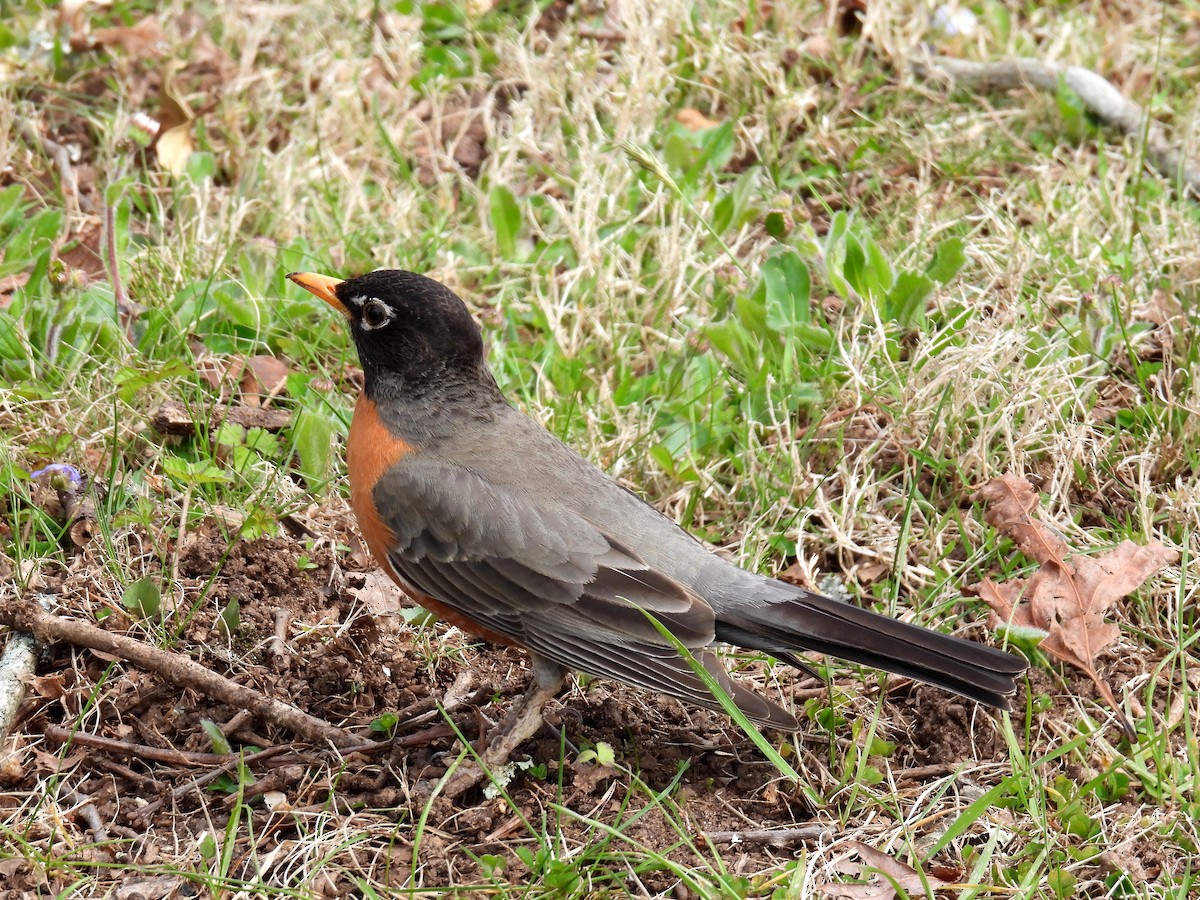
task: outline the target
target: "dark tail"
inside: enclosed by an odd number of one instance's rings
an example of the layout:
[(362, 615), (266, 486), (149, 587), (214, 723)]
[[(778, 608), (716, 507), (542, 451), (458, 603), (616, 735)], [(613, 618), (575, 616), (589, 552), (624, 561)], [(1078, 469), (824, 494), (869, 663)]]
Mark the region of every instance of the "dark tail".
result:
[(717, 624), (716, 639), (744, 647), (762, 650), (801, 668), (806, 666), (792, 655), (796, 651), (812, 651), (888, 671), (934, 685), (997, 708), (1010, 709), (1009, 698), (1016, 690), (1015, 680), (1029, 665), (1023, 658), (992, 647), (925, 629), (815, 594), (797, 590), (797, 598), (753, 606), (739, 605), (736, 613), (723, 612)]

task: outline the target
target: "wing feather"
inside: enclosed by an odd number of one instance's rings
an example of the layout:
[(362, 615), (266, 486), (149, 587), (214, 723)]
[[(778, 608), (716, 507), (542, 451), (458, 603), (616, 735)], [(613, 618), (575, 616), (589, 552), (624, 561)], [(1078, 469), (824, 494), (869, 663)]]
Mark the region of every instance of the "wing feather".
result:
[(511, 490), (498, 488), (465, 466), (441, 463), (416, 453), (386, 473), (375, 488), (375, 500), (395, 538), (388, 562), (406, 582), (481, 626), (565, 667), (608, 677), (711, 708), (720, 707), (703, 682), (644, 614), (650, 612), (696, 655), (751, 717), (781, 727), (795, 727), (795, 720), (782, 709), (731, 681), (713, 651), (705, 649), (714, 639), (714, 612), (707, 602), (688, 587), (652, 568), (636, 552), (580, 515), (561, 506), (540, 507)]

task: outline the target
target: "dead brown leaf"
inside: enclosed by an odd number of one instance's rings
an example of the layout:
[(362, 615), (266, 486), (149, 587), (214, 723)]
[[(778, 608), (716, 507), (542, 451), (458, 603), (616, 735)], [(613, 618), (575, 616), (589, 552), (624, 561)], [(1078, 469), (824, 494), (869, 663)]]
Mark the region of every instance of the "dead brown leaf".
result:
[[(229, 396), (232, 385), (237, 384), (239, 391), (246, 395), (271, 396), (282, 390), (292, 370), (273, 356), (262, 354), (247, 357), (236, 353), (229, 356), (214, 356), (201, 343), (193, 347), (196, 352), (196, 372), (212, 389), (220, 391), (223, 399)], [(259, 406), (257, 402), (250, 406)]]
[(379, 571), (371, 571), (363, 574), (364, 582), (361, 588), (350, 589), (356, 599), (363, 604), (370, 614), (376, 616), (397, 615), (401, 607), (402, 596), (388, 577)]
[(604, 766), (594, 763), (586, 763), (580, 764), (576, 763), (571, 766), (573, 778), (572, 785), (575, 789), (585, 795), (593, 794), (598, 787), (620, 773), (614, 766)]
[(237, 354), (225, 357), (213, 356), (202, 344), (194, 347), (197, 354), (196, 363), (197, 374), (212, 388), (220, 392), (222, 399), (228, 399), (232, 394), (232, 388), (236, 384), (245, 405), (255, 407), (263, 405), (263, 399), (272, 397), (283, 390), (291, 370), (286, 364), (273, 356), (262, 354), (247, 358)]
[(438, 107), (426, 99), (415, 105), (407, 117), (416, 127), (406, 140), (409, 152), (417, 164), (419, 177), (424, 185), (436, 184), (439, 171), (452, 171), (457, 168), (473, 178), (477, 176), (488, 153), (488, 133), (507, 115), (509, 104), (522, 91), (519, 86), (491, 92), (481, 91), (451, 95)]
[(164, 36), (155, 15), (148, 15), (133, 26), (122, 26), (100, 29), (94, 32), (91, 37), (91, 45), (111, 49), (120, 49), (127, 55), (136, 59), (161, 56), (165, 46)]
[(13, 857), (5, 860), (0, 860), (0, 881), (12, 888), (24, 888), (32, 885), (32, 880), (17, 877), (23, 874), (28, 876), (33, 870), (32, 865), (26, 860), (19, 857)]
[(290, 368), (280, 360), (273, 356), (259, 354), (245, 360), (245, 367), (241, 377), (240, 388), (248, 405), (259, 405), (258, 396), (270, 397), (280, 392), (285, 386), (287, 377), (291, 374)]
[(73, 238), (69, 246), (58, 254), (58, 259), (74, 272), (83, 277), (84, 284), (96, 281), (102, 281), (108, 277), (102, 255), (103, 232), (99, 224), (93, 223), (83, 227)]
[(676, 114), (676, 121), (683, 125), (689, 130), (694, 132), (716, 127), (719, 123), (709, 118), (696, 109), (688, 107), (679, 110)]
[(36, 676), (29, 679), (29, 686), (37, 695), (45, 699), (54, 700), (62, 698), (66, 693), (65, 683), (67, 679), (63, 673), (57, 673), (53, 675)]
[(163, 900), (180, 895), (179, 890), (185, 880), (181, 877), (169, 876), (153, 876), (135, 875), (125, 877), (116, 887), (113, 895), (116, 900)]
[(792, 584), (809, 589), (814, 589), (813, 573), (811, 567), (806, 560), (799, 559), (778, 575), (779, 579)]
[(85, 13), (85, 8), (90, 5), (98, 7), (106, 7), (111, 6), (111, 0), (63, 0), (59, 7), (59, 27), (67, 31), (71, 45), (74, 50), (76, 42), (82, 40), (86, 42), (86, 34), (88, 25)]
[[(1155, 540), (1142, 547), (1126, 540), (1109, 552), (1097, 557), (1067, 557), (1070, 548), (1060, 534), (1031, 516), (1040, 501), (1032, 485), (1024, 478), (1009, 473), (986, 483), (972, 498), (989, 504), (984, 520), (1014, 540), (1021, 552), (1035, 560), (1041, 568), (1030, 578), (997, 583), (986, 579), (976, 589), (992, 609), (991, 624), (1008, 623), (1048, 633), (1040, 646), (1059, 660), (1071, 664), (1091, 677), (1108, 703), (1119, 712), (1117, 700), (1096, 669), (1096, 656), (1119, 637), (1119, 627), (1104, 621), (1105, 613), (1162, 567), (1177, 561), (1178, 554)], [(1125, 720), (1126, 732), (1132, 731), (1132, 724)]]
[(232, 385), (239, 383), (245, 368), (245, 358), (237, 354), (227, 357), (219, 357), (213, 354), (202, 344), (194, 341), (193, 350), (196, 355), (195, 366), (197, 374), (214, 390), (219, 391), (222, 401), (232, 395)]
[(890, 571), (890, 566), (885, 563), (877, 561), (873, 561), (857, 566), (854, 571), (855, 580), (861, 585), (866, 586), (874, 584), (886, 576)]
[(849, 900), (894, 900), (902, 890), (908, 896), (925, 896), (927, 888), (934, 890), (944, 887), (949, 883), (930, 875), (923, 875), (913, 868), (860, 842), (852, 841), (841, 845), (857, 854), (864, 862), (856, 863), (845, 860), (838, 864), (838, 870), (858, 877), (873, 876), (870, 884), (851, 884), (828, 882), (817, 885), (815, 891), (829, 896), (845, 898)]
[(169, 71), (163, 75), (158, 98), (158, 115), (159, 129), (154, 145), (155, 152), (160, 165), (167, 171), (177, 176), (182, 174), (195, 147), (192, 135), (192, 125), (195, 118), (185, 99), (177, 95), (173, 89), (171, 76)]
[(0, 309), (11, 299), (10, 295), (27, 283), (30, 277), (30, 272), (20, 272), (0, 277)]
[(60, 773), (68, 771), (81, 763), (88, 755), (87, 751), (82, 748), (62, 758), (56, 754), (39, 749), (33, 749), (33, 755), (36, 768), (42, 773)]

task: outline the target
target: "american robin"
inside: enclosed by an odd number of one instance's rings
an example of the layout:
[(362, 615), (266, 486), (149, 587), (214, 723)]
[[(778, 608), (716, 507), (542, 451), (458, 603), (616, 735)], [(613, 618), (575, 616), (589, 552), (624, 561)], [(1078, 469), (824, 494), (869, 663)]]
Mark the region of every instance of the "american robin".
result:
[(687, 532), (581, 457), (506, 401), (486, 364), (481, 332), (462, 301), (450, 289), (424, 276), (401, 270), (382, 270), (346, 280), (304, 272), (287, 276), (346, 316), (366, 380), (354, 411), (347, 448), (352, 507), (372, 555), (399, 586), (430, 610), (471, 634), (526, 649), (532, 658), (534, 683), (489, 745), (486, 761), (499, 763), (540, 726), (542, 706), (559, 690), (569, 670), (583, 670), (719, 711), (721, 704), (644, 613), (657, 617), (698, 658), (752, 721), (784, 730), (798, 730), (798, 720), (787, 710), (730, 679), (711, 647), (717, 641), (761, 651), (804, 669), (798, 651), (816, 651), (930, 683), (994, 707), (1005, 708), (1026, 662), (1010, 653), (889, 618), (740, 568), (710, 552)]

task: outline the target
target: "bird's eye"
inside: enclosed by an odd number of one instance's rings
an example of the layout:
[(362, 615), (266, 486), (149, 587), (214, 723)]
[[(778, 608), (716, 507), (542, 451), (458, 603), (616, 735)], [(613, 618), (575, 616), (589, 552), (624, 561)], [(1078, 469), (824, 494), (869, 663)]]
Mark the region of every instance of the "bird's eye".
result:
[(387, 305), (377, 299), (372, 299), (364, 305), (362, 313), (362, 324), (365, 329), (372, 330), (380, 328), (387, 324), (391, 318), (391, 312)]

